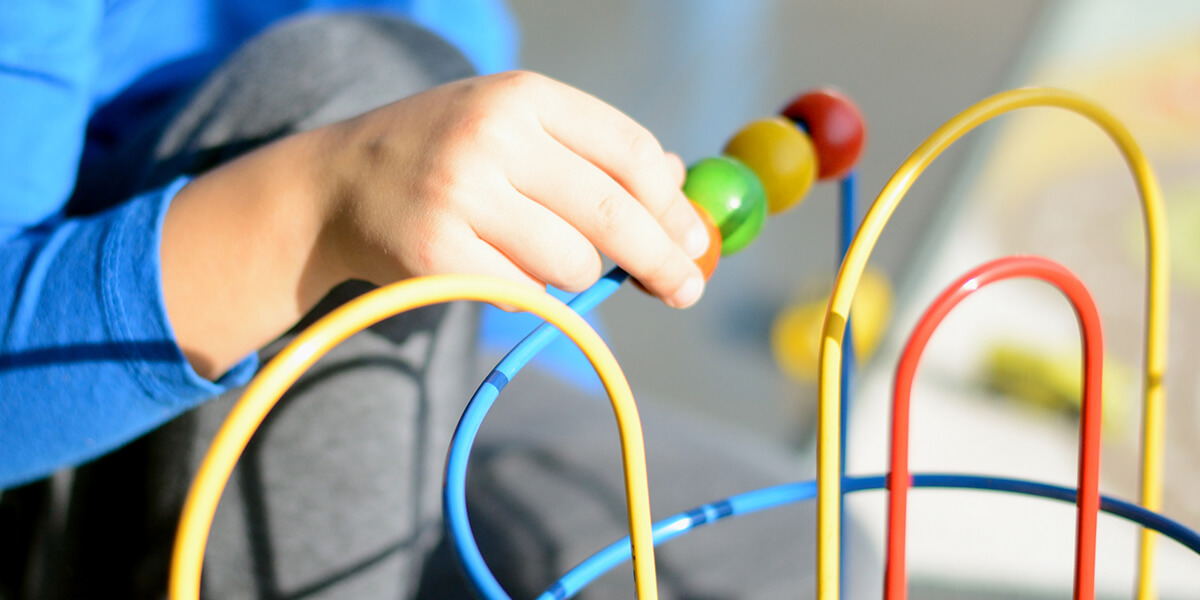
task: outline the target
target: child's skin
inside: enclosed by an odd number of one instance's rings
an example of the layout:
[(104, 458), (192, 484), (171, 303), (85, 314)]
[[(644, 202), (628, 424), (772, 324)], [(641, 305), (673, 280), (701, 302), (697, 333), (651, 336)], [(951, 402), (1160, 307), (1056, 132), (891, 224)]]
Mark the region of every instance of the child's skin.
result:
[(550, 284), (568, 291), (581, 291), (600, 277), (602, 251), (669, 305), (683, 308), (700, 299), (704, 280), (691, 258), (702, 255), (709, 242), (704, 226), (680, 190), (685, 171), (679, 157), (665, 152), (651, 134), (619, 111), (569, 86), (528, 72), (510, 72), (455, 82), (406, 98), (351, 120), (279, 140), (193, 180), (173, 199), (164, 226), (161, 253), (166, 308), (180, 346), (197, 373), (212, 380), (289, 328), (336, 285), (350, 278), (384, 284), (416, 276), (453, 272), (489, 274), (540, 287)]

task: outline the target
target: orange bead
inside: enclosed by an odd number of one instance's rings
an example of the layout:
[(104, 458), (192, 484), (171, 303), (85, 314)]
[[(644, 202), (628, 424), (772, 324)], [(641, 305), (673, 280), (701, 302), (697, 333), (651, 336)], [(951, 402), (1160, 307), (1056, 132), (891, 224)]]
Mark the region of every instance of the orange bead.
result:
[(693, 260), (700, 269), (706, 281), (710, 278), (718, 264), (722, 250), (722, 239), (720, 231), (712, 216), (701, 206), (693, 202), (693, 206), (705, 225), (709, 236), (709, 245), (704, 254)]
[(753, 170), (758, 176), (766, 193), (769, 213), (777, 214), (797, 204), (810, 189), (818, 171), (817, 157), (814, 146), (808, 135), (793, 122), (783, 117), (773, 117), (752, 122), (739, 131), (725, 146), (723, 153), (737, 159)]

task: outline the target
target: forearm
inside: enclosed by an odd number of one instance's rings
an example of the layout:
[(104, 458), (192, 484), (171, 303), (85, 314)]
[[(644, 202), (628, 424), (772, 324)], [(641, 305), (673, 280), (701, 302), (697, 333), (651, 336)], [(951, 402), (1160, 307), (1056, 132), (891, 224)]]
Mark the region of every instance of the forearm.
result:
[(213, 380), (246, 356), (286, 331), (342, 279), (341, 271), (317, 250), (325, 215), (324, 192), (318, 170), (322, 131), (286, 137), (193, 180), (174, 197), (163, 224), (161, 255), (164, 300), (176, 340), (194, 369), (202, 376)]

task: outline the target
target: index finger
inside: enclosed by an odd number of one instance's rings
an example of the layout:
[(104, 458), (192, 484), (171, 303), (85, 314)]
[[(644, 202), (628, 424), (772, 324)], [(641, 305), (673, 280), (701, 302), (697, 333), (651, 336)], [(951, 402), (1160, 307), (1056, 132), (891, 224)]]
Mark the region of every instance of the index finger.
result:
[[(703, 275), (691, 259), (665, 232), (663, 226), (648, 213), (647, 209), (603, 171), (548, 136), (535, 142), (532, 154), (539, 157), (536, 165), (527, 160), (517, 160), (509, 167), (510, 181), (519, 192), (545, 206), (577, 230), (600, 250), (670, 305), (682, 308), (693, 304), (703, 291)], [(684, 207), (692, 218), (700, 219), (688, 202)], [(708, 230), (703, 228), (702, 234), (707, 242)]]
[(616, 108), (578, 89), (565, 85), (551, 85), (552, 92), (537, 95), (539, 120), (545, 132), (568, 149), (603, 171), (639, 202), (654, 219), (658, 221), (668, 236), (691, 258), (701, 256), (707, 247), (708, 239), (704, 224), (680, 190), (681, 163), (676, 156), (666, 153), (652, 133)]

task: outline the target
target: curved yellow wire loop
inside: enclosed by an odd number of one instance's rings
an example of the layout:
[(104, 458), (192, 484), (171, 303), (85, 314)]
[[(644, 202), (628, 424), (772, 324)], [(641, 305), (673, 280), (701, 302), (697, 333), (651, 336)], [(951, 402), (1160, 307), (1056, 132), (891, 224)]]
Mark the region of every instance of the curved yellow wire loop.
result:
[[(1100, 127), (1115, 142), (1135, 177), (1144, 212), (1147, 247), (1147, 287), (1142, 458), (1141, 504), (1154, 512), (1161, 507), (1165, 391), (1162, 386), (1166, 363), (1168, 283), (1168, 253), (1165, 216), (1159, 185), (1149, 163), (1127, 129), (1110, 113), (1079, 95), (1054, 89), (1028, 88), (999, 93), (972, 106), (942, 126), (910, 155), (883, 189), (863, 221), (843, 261), (827, 309), (820, 348), (818, 439), (818, 558), (817, 599), (836, 600), (839, 596), (839, 498), (841, 494), (839, 475), (839, 435), (841, 347), (851, 302), (868, 258), (890, 215), (919, 175), (942, 151), (967, 132), (998, 115), (1024, 107), (1045, 106), (1064, 108), (1084, 116)], [(1155, 598), (1153, 563), (1155, 533), (1144, 528), (1141, 537), (1139, 599), (1148, 600)]]
[(578, 344), (597, 371), (611, 399), (620, 435), (636, 588), (639, 599), (656, 600), (657, 591), (643, 435), (637, 409), (627, 381), (611, 351), (584, 319), (551, 296), (498, 278), (460, 275), (444, 275), (406, 281), (377, 289), (337, 309), (307, 329), (270, 362), (252, 382), (219, 431), (194, 480), (185, 503), (172, 556), (169, 590), (171, 600), (198, 600), (202, 566), (207, 540), (217, 505), (235, 465), (256, 429), (284, 392), (320, 357), (351, 335), (387, 317), (427, 305), (459, 300), (498, 302), (529, 310), (552, 323)]

